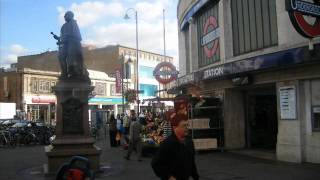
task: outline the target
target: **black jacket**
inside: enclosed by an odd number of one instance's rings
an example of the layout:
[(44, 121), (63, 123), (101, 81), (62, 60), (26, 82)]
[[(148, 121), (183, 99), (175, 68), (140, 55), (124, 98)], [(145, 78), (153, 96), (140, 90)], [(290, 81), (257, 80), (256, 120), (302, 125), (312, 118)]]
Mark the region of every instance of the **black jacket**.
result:
[(156, 155), (153, 159), (151, 163), (153, 169), (156, 175), (163, 180), (168, 180), (170, 176), (174, 176), (178, 180), (188, 180), (190, 176), (195, 180), (199, 180), (199, 177), (195, 163), (195, 152), (193, 143), (191, 138), (186, 138), (185, 142), (184, 144), (179, 141), (174, 133), (166, 139), (161, 145)]

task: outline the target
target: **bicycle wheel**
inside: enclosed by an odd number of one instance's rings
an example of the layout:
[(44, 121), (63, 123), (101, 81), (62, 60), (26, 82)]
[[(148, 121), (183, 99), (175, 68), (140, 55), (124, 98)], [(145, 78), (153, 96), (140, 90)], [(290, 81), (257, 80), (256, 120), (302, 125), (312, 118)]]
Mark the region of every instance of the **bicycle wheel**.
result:
[(25, 136), (23, 141), (25, 145), (28, 145), (32, 142), (33, 138), (31, 134), (29, 134)]
[(0, 136), (0, 145), (2, 146), (6, 146), (7, 142), (6, 138), (2, 133)]

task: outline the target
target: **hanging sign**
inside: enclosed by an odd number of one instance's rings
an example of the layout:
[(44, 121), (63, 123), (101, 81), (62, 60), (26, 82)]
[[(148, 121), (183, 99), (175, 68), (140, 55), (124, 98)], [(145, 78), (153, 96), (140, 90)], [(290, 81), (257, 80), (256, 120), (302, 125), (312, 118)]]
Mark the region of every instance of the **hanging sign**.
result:
[(121, 87), (122, 89), (121, 82), (122, 81), (121, 70), (120, 69), (116, 69), (115, 73), (116, 79), (116, 93), (121, 93)]
[(176, 68), (172, 63), (168, 62), (160, 62), (155, 68), (153, 72), (153, 74), (157, 81), (162, 84), (167, 84), (177, 79), (178, 73), (179, 73), (176, 69)]
[[(299, 0), (286, 0), (286, 8), (289, 14), (290, 19), (293, 25), (298, 32), (303, 36), (307, 38), (314, 38), (320, 36), (320, 1), (318, 0), (313, 0), (313, 4), (312, 2), (303, 1)], [(305, 18), (309, 18), (308, 22)]]

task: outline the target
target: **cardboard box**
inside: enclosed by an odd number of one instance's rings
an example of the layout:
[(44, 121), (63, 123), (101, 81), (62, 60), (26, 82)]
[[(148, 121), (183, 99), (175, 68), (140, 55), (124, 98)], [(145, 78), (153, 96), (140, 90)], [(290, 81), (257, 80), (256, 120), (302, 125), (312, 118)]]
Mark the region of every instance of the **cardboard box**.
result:
[(217, 139), (215, 138), (207, 138), (205, 139), (194, 139), (193, 142), (194, 140), (194, 145), (196, 150), (201, 150), (216, 149), (217, 147)]
[(209, 121), (210, 123), (210, 119), (206, 119), (208, 118), (204, 119), (189, 119), (189, 121), (188, 121), (190, 129), (206, 129), (210, 128)]

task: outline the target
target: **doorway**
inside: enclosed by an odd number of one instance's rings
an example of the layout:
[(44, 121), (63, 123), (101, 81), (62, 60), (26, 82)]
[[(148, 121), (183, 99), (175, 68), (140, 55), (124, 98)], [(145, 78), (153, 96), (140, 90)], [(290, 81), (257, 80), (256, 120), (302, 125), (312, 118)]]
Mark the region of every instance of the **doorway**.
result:
[(270, 86), (272, 87), (256, 88), (247, 92), (247, 106), (246, 135), (246, 144), (248, 148), (257, 149), (261, 149), (274, 151), (276, 148), (278, 127), (277, 110), (277, 101), (276, 90), (274, 86)]

